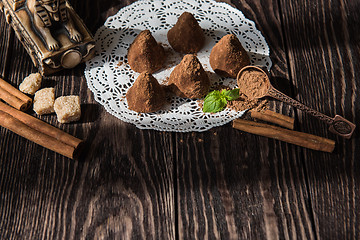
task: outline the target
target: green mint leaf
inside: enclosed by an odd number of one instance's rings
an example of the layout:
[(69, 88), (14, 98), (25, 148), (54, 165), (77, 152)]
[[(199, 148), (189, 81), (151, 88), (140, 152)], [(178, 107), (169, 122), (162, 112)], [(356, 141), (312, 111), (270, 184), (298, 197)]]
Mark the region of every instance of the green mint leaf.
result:
[(239, 94), (239, 89), (237, 88), (230, 90), (224, 90), (220, 93), (223, 95), (224, 95), (227, 100), (230, 101), (238, 99), (240, 95)]
[(205, 97), (203, 105), (203, 112), (210, 112), (215, 113), (220, 111), (224, 109), (227, 104), (227, 100), (226, 99), (219, 91), (216, 90), (211, 92)]
[(220, 92), (217, 90), (215, 90), (211, 92), (207, 94), (207, 95), (204, 100), (205, 102), (206, 99), (211, 97), (220, 98), (221, 96)]

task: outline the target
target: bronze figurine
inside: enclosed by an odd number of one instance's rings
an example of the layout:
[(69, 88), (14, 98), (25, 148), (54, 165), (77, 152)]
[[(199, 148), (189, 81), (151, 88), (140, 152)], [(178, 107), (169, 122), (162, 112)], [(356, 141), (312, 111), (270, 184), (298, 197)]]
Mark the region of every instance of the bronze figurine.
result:
[(95, 44), (92, 36), (80, 18), (66, 0), (0, 0), (0, 9), (4, 12), (6, 20), (13, 28), (18, 38), (28, 52), (32, 60), (35, 65), (43, 75), (51, 74), (65, 68), (72, 68), (85, 61), (93, 57)]

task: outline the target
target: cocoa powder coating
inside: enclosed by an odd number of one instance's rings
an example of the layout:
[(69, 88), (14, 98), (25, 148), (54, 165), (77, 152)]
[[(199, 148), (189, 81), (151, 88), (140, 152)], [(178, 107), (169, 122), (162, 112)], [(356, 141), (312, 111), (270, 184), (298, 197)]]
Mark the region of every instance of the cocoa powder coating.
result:
[(248, 109), (252, 109), (258, 106), (259, 102), (259, 100), (255, 99), (249, 99), (245, 97), (247, 96), (241, 96), (240, 98), (235, 100), (231, 101), (228, 102), (227, 107), (236, 111), (243, 111)]
[(223, 37), (212, 49), (210, 56), (210, 64), (213, 70), (218, 74), (222, 76), (227, 77), (235, 78), (240, 70), (244, 67), (250, 64), (250, 59), (245, 50), (236, 36), (232, 34), (230, 34)]
[(168, 84), (169, 89), (177, 95), (181, 97), (185, 97), (193, 99), (200, 98), (207, 94), (209, 90), (210, 85), (210, 81), (207, 74), (204, 70), (200, 62), (196, 56), (192, 54), (188, 54), (183, 57), (181, 62), (176, 66), (170, 75), (169, 79)]
[(140, 74), (131, 88), (127, 91), (126, 98), (128, 103), (129, 109), (138, 112), (146, 113), (153, 112), (160, 110), (166, 102), (166, 97), (165, 92), (162, 86), (158, 82), (150, 73), (145, 72)]
[(146, 72), (153, 73), (162, 68), (166, 58), (165, 52), (162, 46), (156, 42), (154, 38), (151, 34), (149, 30), (144, 30), (138, 35), (130, 46), (128, 50), (128, 62), (132, 70), (139, 73)]
[(203, 31), (199, 24), (195, 18), (192, 14), (188, 12), (184, 12), (179, 18), (177, 22), (174, 27), (169, 30), (167, 34), (168, 40), (172, 48), (176, 51), (182, 53), (196, 53), (204, 46), (205, 40), (205, 36)]
[(239, 89), (240, 92), (247, 96), (247, 98), (252, 99), (264, 97), (267, 92), (270, 86), (267, 75), (264, 73), (258, 70), (250, 69), (246, 69), (241, 72), (241, 73), (237, 81)]

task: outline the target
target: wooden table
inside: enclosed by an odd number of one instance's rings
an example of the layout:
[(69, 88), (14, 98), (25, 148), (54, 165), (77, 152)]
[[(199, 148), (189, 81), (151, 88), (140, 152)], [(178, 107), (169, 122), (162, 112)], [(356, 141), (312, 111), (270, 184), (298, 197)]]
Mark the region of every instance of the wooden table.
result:
[[(141, 130), (110, 115), (95, 101), (83, 75), (84, 64), (72, 70), (67, 70), (46, 78), (44, 86), (55, 86), (56, 95), (79, 94), (83, 105), (83, 115), (80, 122), (71, 124), (58, 124), (55, 115), (42, 116), (41, 119), (73, 135), (86, 141), (86, 150), (80, 161), (74, 161), (39, 146), (0, 127), (0, 239), (356, 239), (360, 239), (360, 162), (359, 127), (351, 139), (346, 140), (330, 133), (324, 123), (287, 105), (271, 100), (271, 109), (296, 118), (296, 130), (329, 138), (337, 141), (334, 153), (324, 153), (249, 134), (233, 129), (230, 124), (201, 133), (178, 133)], [(360, 27), (360, 0), (233, 0), (228, 2), (243, 12), (246, 17), (254, 21), (270, 46), (273, 65), (271, 72), (276, 78), (276, 87), (311, 107), (331, 116), (338, 114), (357, 124), (360, 119)], [(0, 75), (17, 87), (24, 77), (36, 71), (27, 53), (1, 14), (0, 19)], [(133, 1), (72, 1), (71, 3), (93, 33), (104, 23), (105, 19)]]

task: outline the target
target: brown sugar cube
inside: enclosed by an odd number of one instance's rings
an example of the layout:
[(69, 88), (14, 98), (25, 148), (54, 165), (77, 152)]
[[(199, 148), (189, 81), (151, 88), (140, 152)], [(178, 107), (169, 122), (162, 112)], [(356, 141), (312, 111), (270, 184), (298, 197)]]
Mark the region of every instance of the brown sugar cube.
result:
[(55, 97), (54, 88), (45, 88), (36, 92), (34, 98), (33, 109), (38, 115), (49, 114), (54, 112), (54, 103)]
[(34, 95), (36, 91), (40, 88), (41, 84), (42, 77), (40, 73), (32, 73), (23, 80), (23, 81), (19, 86), (19, 90), (24, 93)]
[(79, 96), (61, 96), (63, 97), (59, 97), (55, 100), (54, 107), (55, 113), (57, 114), (58, 120), (61, 123), (67, 123), (80, 120), (81, 112), (80, 101)]

